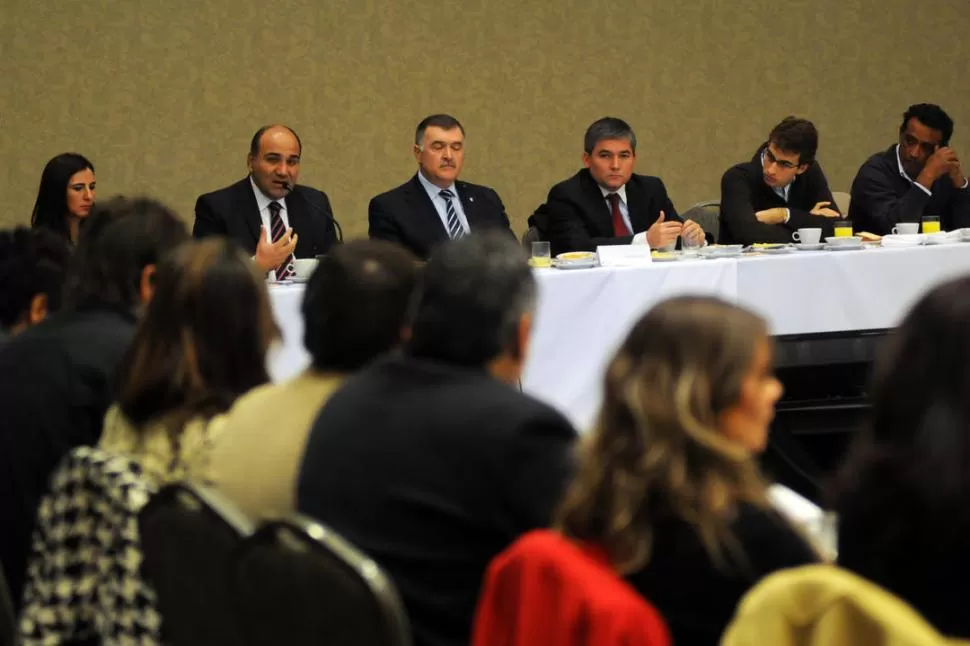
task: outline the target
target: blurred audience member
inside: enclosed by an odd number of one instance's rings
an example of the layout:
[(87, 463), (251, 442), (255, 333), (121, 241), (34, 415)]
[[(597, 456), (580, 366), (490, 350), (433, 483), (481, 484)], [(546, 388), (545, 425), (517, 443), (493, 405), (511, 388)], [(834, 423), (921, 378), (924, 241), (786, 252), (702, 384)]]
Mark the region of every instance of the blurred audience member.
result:
[(0, 232), (0, 342), (8, 335), (16, 334), (39, 322), (60, 309), (63, 286), (72, 249), (67, 241), (47, 230), (42, 229), (32, 230), (21, 226), (12, 230)]
[(970, 594), (970, 555), (965, 544), (970, 528), (970, 374), (967, 368), (970, 357), (970, 278), (962, 278), (939, 286), (922, 298), (907, 315), (877, 363), (870, 392), (873, 409), (870, 423), (857, 437), (842, 468), (834, 505), (839, 517), (839, 564), (882, 586), (908, 602), (941, 632), (952, 637), (970, 638), (970, 615), (966, 610), (966, 600)]
[(148, 476), (160, 484), (174, 480), (207, 481), (210, 450), (221, 426), (221, 416), (238, 396), (267, 381), (266, 352), (277, 334), (264, 279), (246, 254), (226, 238), (214, 238), (206, 241), (185, 245), (161, 263), (156, 274), (155, 291), (121, 366), (119, 400), (107, 412), (99, 448), (122, 454), (139, 462)]
[(76, 446), (96, 444), (106, 410), (115, 396), (116, 371), (136, 329), (136, 311), (151, 298), (156, 264), (163, 255), (189, 238), (185, 226), (173, 212), (156, 202), (145, 199), (129, 200), (118, 198), (96, 208), (80, 238), (66, 286), (64, 310), (9, 340), (0, 350), (0, 411), (0, 533), (0, 560), (15, 602), (19, 602), (29, 541), (39, 498), (46, 492), (48, 477), (63, 455)]
[(577, 475), (558, 513), (558, 525), (568, 537), (603, 547), (615, 567), (666, 619), (676, 644), (716, 644), (743, 594), (762, 577), (774, 570), (814, 562), (818, 556), (801, 536), (770, 508), (754, 456), (765, 448), (769, 427), (782, 387), (772, 372), (772, 346), (763, 320), (746, 311), (713, 298), (682, 296), (655, 306), (637, 323), (606, 370), (604, 401), (594, 433), (587, 438)]
[(43, 170), (31, 220), (32, 227), (49, 229), (73, 243), (77, 242), (82, 221), (88, 218), (95, 201), (96, 184), (94, 167), (90, 161), (81, 155), (74, 153), (63, 153), (51, 159)]
[(571, 472), (571, 451), (576, 433), (559, 413), (515, 389), (528, 351), (536, 287), (522, 249), (506, 232), (488, 231), (443, 244), (433, 252), (416, 291), (410, 335), (402, 351), (363, 369), (332, 396), (312, 426), (299, 478), (298, 510), (327, 523), (373, 558), (390, 573), (407, 608), (417, 646), (468, 644), (477, 596), (489, 561), (523, 532), (548, 525), (554, 507)]
[(288, 383), (266, 385), (241, 398), (228, 414), (226, 424), (213, 450), (212, 473), (215, 484), (252, 517), (281, 517), (296, 511), (296, 481), (310, 427), (325, 402), (348, 375), (358, 370), (400, 343), (408, 303), (415, 285), (416, 271), (413, 255), (397, 245), (381, 241), (354, 241), (335, 247), (320, 263), (308, 283), (303, 302), (304, 340), (313, 360), (310, 368)]

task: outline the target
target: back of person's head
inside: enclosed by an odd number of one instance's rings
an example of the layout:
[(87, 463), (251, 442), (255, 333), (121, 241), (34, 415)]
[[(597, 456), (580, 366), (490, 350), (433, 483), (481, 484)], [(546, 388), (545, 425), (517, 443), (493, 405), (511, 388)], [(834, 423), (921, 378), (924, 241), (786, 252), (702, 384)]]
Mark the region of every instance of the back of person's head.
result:
[(119, 404), (123, 413), (136, 426), (164, 417), (176, 427), (193, 416), (210, 416), (225, 411), (239, 395), (267, 381), (266, 352), (277, 333), (264, 280), (249, 257), (231, 242), (220, 237), (184, 244), (160, 263), (156, 273), (155, 290), (122, 365)]
[(74, 174), (87, 169), (94, 171), (93, 164), (85, 157), (76, 153), (63, 153), (52, 158), (43, 169), (37, 196), (31, 218), (31, 227), (48, 229), (70, 240), (70, 234), (67, 218), (68, 212), (67, 195), (69, 180)]
[(65, 307), (76, 308), (97, 304), (133, 309), (149, 298), (154, 267), (165, 254), (190, 238), (184, 224), (175, 213), (157, 201), (147, 198), (129, 198), (117, 197), (96, 206), (81, 234), (69, 273), (65, 295)]
[(443, 244), (434, 251), (421, 275), (414, 299), (410, 338), (406, 346), (411, 355), (466, 367), (484, 367), (499, 356), (506, 356), (517, 362), (523, 361), (526, 351), (527, 331), (536, 296), (535, 282), (522, 248), (510, 236), (494, 231), (486, 231)]
[(72, 249), (66, 239), (46, 229), (29, 229), (24, 226), (11, 230), (0, 232), (0, 327), (12, 332), (39, 322), (48, 315), (60, 309), (63, 286)]
[(903, 120), (900, 127), (900, 134), (904, 133), (910, 120), (914, 118), (924, 125), (941, 133), (941, 146), (948, 146), (954, 130), (954, 123), (950, 116), (938, 105), (924, 103), (910, 106), (903, 115)]
[(901, 532), (918, 532), (923, 535), (962, 539), (969, 524), (965, 510), (970, 506), (970, 340), (970, 276), (939, 285), (919, 300), (892, 335), (876, 362), (870, 392), (872, 408), (871, 422), (858, 433), (840, 472), (835, 492), (836, 508), (857, 523), (867, 525), (880, 540), (894, 541)]
[[(583, 446), (578, 472), (558, 512), (558, 524), (568, 536), (595, 542), (604, 547), (616, 566), (625, 572), (637, 570), (648, 562), (652, 546), (652, 521), (656, 516), (673, 516), (693, 526), (715, 563), (735, 547), (727, 525), (737, 502), (765, 505), (764, 487), (746, 437), (729, 437), (728, 420), (749, 397), (749, 378), (769, 343), (764, 322), (752, 313), (717, 299), (705, 297), (679, 297), (656, 305), (635, 325), (607, 368), (603, 404), (594, 430)], [(767, 428), (748, 428), (743, 433), (767, 433)]]
[(598, 142), (605, 140), (626, 140), (630, 142), (631, 149), (635, 154), (637, 143), (636, 136), (631, 126), (623, 120), (615, 117), (605, 117), (596, 121), (589, 126), (584, 136), (584, 152), (591, 155)]
[(799, 154), (799, 165), (810, 165), (815, 161), (818, 145), (818, 133), (814, 124), (810, 121), (792, 116), (788, 116), (773, 128), (769, 135), (768, 141), (784, 152)]
[(357, 240), (336, 246), (320, 261), (307, 286), (302, 308), (305, 325), (304, 343), (311, 356), (314, 368), (321, 371), (346, 372), (356, 371), (375, 358), (400, 344), (408, 307), (415, 285), (417, 270), (415, 257), (402, 247), (386, 241)]

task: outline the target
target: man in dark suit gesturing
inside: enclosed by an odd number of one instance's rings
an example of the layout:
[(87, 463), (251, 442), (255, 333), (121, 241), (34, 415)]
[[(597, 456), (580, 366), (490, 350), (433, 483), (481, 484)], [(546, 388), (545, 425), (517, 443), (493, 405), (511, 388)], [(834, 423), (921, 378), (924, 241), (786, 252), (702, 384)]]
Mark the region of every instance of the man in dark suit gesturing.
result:
[(415, 295), (410, 334), (402, 352), (377, 361), (344, 383), (316, 418), (304, 453), (298, 487), (298, 510), (331, 526), (388, 570), (407, 608), (416, 646), (468, 645), (476, 602), (488, 562), (524, 532), (548, 525), (571, 472), (575, 431), (561, 414), (515, 388), (528, 352), (536, 285), (522, 248), (508, 236), (492, 230), (440, 246), (430, 257)]
[(497, 193), (488, 187), (458, 181), (464, 158), (464, 129), (457, 119), (449, 115), (439, 114), (427, 117), (417, 126), (413, 153), (420, 167), (415, 176), (403, 185), (373, 198), (369, 206), (369, 234), (371, 238), (394, 241), (411, 250), (418, 258), (426, 259), (434, 247), (444, 241), (487, 229), (504, 229), (512, 236), (504, 206)]
[(196, 202), (193, 235), (197, 238), (219, 235), (232, 238), (254, 257), (255, 262), (264, 271), (274, 271), (278, 279), (290, 278), (293, 273), (293, 258), (312, 258), (327, 251), (338, 239), (334, 216), (326, 193), (309, 187), (298, 185), (302, 148), (301, 140), (292, 129), (283, 125), (270, 125), (259, 129), (252, 139), (247, 162), (249, 170), (248, 177), (228, 187), (200, 196)]
[(550, 241), (553, 254), (571, 251), (593, 251), (600, 245), (647, 244), (656, 249), (676, 244), (679, 235), (698, 245), (704, 242), (704, 232), (696, 222), (683, 222), (675, 210), (662, 181), (657, 177), (633, 174), (636, 157), (636, 137), (631, 127), (620, 118), (606, 117), (591, 124), (584, 136), (584, 168), (570, 178), (556, 185), (550, 190), (546, 201), (529, 219), (530, 225), (538, 228), (543, 238)]

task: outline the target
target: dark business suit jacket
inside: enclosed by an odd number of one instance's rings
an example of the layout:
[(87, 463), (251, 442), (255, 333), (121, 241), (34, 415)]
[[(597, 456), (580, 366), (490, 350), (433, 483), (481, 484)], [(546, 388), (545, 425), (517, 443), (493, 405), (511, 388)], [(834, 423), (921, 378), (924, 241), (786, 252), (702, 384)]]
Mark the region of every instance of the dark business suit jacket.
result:
[[(543, 239), (549, 241), (553, 255), (570, 251), (595, 251), (597, 246), (631, 244), (633, 236), (614, 237), (610, 206), (588, 169), (582, 169), (572, 177), (554, 186), (549, 192), (546, 202), (537, 209), (529, 219), (529, 224), (538, 228)], [(661, 209), (665, 214), (665, 221), (682, 221), (668, 196), (663, 182), (657, 177), (633, 174), (625, 187), (630, 218), (634, 234), (644, 232), (658, 219)]]
[[(736, 165), (726, 171), (721, 179), (721, 208), (719, 242), (723, 244), (788, 243), (793, 241), (792, 233), (800, 228), (821, 228), (823, 238), (833, 235), (833, 225), (836, 219), (810, 214), (811, 209), (819, 202), (831, 202), (827, 208), (839, 212), (820, 164), (814, 162), (806, 172), (796, 177), (790, 188), (787, 202), (764, 181), (761, 160), (762, 146), (750, 161)], [(759, 222), (755, 216), (756, 212), (774, 208), (789, 208), (789, 222), (781, 224), (767, 224)]]
[(105, 412), (116, 396), (116, 372), (134, 334), (136, 322), (132, 312), (110, 306), (93, 306), (74, 311), (63, 311), (8, 340), (0, 349), (0, 434), (0, 560), (15, 606), (19, 606), (36, 512), (42, 496), (47, 492), (49, 477), (64, 455), (75, 447), (96, 445), (101, 434)]
[[(262, 223), (257, 202), (249, 177), (228, 187), (200, 196), (196, 203), (193, 236), (199, 238), (216, 235), (229, 237), (242, 246), (250, 255), (254, 254), (261, 232)], [(324, 192), (298, 184), (285, 198), (287, 216), (290, 226), (298, 236), (298, 242), (294, 254), (298, 258), (311, 258), (327, 252), (337, 239), (332, 210), (327, 196)]]
[[(372, 198), (368, 211), (370, 238), (393, 241), (409, 249), (420, 259), (427, 259), (434, 247), (449, 239), (449, 235), (424, 187), (416, 175), (411, 180), (392, 190)], [(506, 230), (513, 237), (503, 203), (497, 193), (488, 187), (457, 181), (454, 186), (472, 233), (488, 229)]]
[(889, 234), (896, 223), (903, 222), (919, 222), (922, 215), (936, 215), (941, 217), (941, 225), (944, 230), (952, 230), (970, 226), (970, 190), (956, 188), (948, 176), (940, 177), (930, 188), (932, 196), (899, 174), (895, 143), (887, 150), (872, 156), (862, 165), (852, 184), (849, 214), (856, 230), (865, 230), (882, 235)]
[(463, 368), (400, 354), (380, 361), (354, 376), (328, 401), (311, 429), (299, 477), (298, 510), (327, 523), (370, 556), (390, 574), (407, 609), (417, 646), (467, 646), (479, 590), (489, 561), (525, 531), (547, 526), (572, 470), (571, 452), (576, 434), (568, 422), (555, 410), (490, 377), (483, 369)]

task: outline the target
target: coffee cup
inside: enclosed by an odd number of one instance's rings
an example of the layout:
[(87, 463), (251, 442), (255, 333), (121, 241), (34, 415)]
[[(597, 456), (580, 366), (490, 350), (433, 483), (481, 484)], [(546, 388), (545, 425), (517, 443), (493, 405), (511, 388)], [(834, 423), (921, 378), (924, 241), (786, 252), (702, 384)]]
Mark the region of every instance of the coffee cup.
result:
[(899, 223), (894, 227), (892, 229), (892, 234), (919, 234), (920, 223)]
[(801, 228), (792, 234), (793, 239), (796, 241), (806, 245), (818, 245), (821, 238), (822, 232), (822, 228)]
[(294, 262), (295, 277), (299, 280), (305, 281), (308, 280), (316, 268), (319, 261), (314, 258), (295, 259)]

